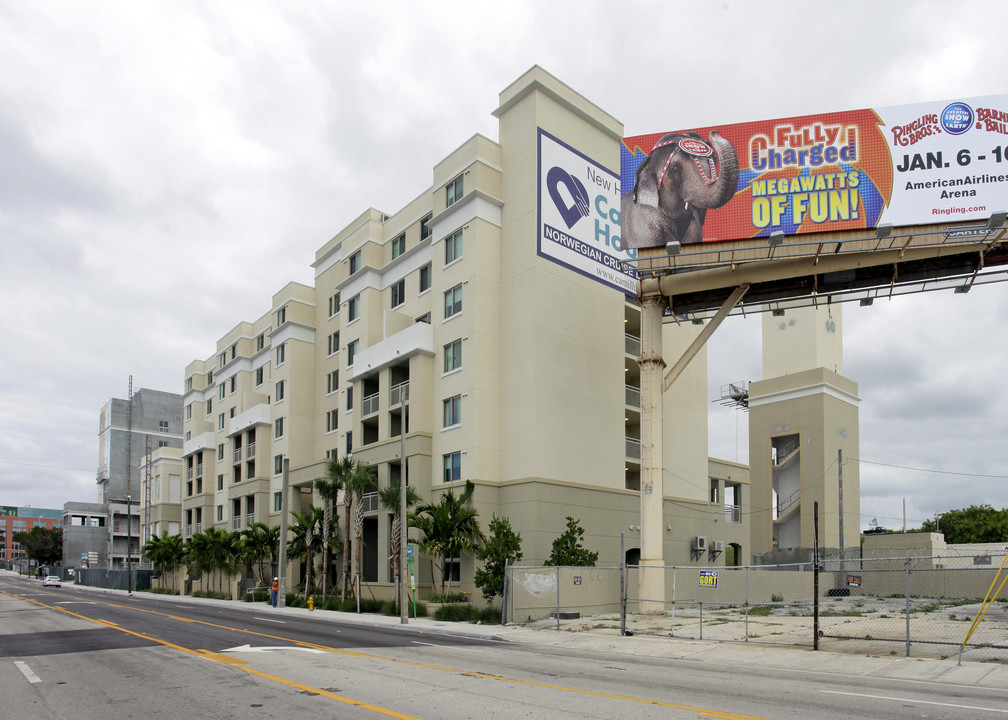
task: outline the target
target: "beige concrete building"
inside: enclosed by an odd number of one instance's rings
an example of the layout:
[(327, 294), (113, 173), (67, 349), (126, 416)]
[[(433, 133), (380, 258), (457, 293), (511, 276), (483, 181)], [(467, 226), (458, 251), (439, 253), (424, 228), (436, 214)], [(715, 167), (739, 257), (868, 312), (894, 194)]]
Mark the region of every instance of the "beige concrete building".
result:
[[(570, 515), (580, 520), (588, 548), (598, 551), (600, 566), (640, 557), (640, 309), (634, 297), (546, 257), (537, 246), (543, 132), (603, 168), (618, 169), (623, 124), (536, 66), (500, 94), (498, 140), (475, 134), (433, 167), (431, 184), (394, 214), (368, 209), (317, 250), (314, 287), (289, 282), (276, 293), (267, 312), (251, 322), (236, 323), (207, 357), (192, 361), (185, 370), (181, 525), (184, 538), (209, 527), (241, 531), (254, 521), (279, 525), (283, 459), (290, 460), (291, 510), (304, 509), (312, 500), (312, 481), (323, 475), (325, 458), (351, 455), (374, 469), (377, 488), (400, 481), (405, 453), (409, 482), (426, 501), (470, 480), (476, 485), (474, 500), (484, 529), (494, 514), (506, 516), (523, 538), (524, 564), (542, 564)], [(703, 351), (665, 395), (663, 516), (664, 556), (667, 564), (745, 564), (751, 560), (749, 468), (707, 458), (707, 358)], [(391, 518), (371, 492), (364, 498), (363, 579), (379, 590), (392, 581), (387, 552)], [(693, 323), (668, 322), (664, 333), (665, 357), (676, 358), (700, 331)], [(471, 589), (474, 557), (449, 559), (447, 570)], [(419, 581), (430, 583), (430, 564), (421, 560)]]

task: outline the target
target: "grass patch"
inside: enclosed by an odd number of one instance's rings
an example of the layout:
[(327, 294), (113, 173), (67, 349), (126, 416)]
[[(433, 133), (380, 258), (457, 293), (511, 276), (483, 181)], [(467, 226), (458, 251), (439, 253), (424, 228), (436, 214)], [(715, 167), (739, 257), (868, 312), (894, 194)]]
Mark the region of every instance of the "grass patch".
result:
[(440, 606), (433, 615), (435, 620), (455, 622), (466, 622), (486, 624), (501, 624), (501, 609), (492, 607), (478, 608), (466, 603), (452, 603)]
[(161, 588), (150, 588), (149, 592), (157, 594), (175, 595), (177, 596), (181, 594), (181, 591), (177, 589)]
[(231, 600), (231, 595), (222, 592), (210, 591), (194, 591), (192, 594), (193, 597), (214, 599), (227, 600)]
[(757, 605), (749, 608), (748, 614), (751, 616), (768, 616), (772, 614), (773, 610), (772, 606), (766, 605)]

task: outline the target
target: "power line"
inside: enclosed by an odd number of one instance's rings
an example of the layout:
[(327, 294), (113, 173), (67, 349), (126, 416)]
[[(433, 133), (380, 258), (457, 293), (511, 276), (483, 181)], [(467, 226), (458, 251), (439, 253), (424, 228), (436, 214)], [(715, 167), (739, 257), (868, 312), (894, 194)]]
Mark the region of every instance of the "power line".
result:
[(881, 466), (907, 470), (921, 472), (970, 477), (998, 479), (1008, 479), (1008, 475), (972, 473), (940, 470), (926, 468), (919, 468), (899, 465), (867, 460), (858, 458), (848, 458), (851, 460), (855, 460), (861, 463), (871, 464)]
[(0, 464), (51, 469), (57, 469), (84, 472), (94, 472), (94, 468), (85, 469), (43, 464), (8, 461), (0, 461)]

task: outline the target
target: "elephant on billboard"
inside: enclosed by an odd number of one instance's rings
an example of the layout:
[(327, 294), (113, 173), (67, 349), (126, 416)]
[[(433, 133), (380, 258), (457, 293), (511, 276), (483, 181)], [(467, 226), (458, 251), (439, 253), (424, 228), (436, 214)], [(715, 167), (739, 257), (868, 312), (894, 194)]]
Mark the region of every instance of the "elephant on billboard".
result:
[(663, 136), (637, 169), (633, 188), (621, 197), (621, 232), (624, 248), (661, 247), (675, 240), (684, 245), (702, 242), (702, 228), (707, 210), (722, 207), (734, 196), (738, 180), (738, 159), (732, 143), (713, 130), (706, 141), (696, 132), (670, 133)]

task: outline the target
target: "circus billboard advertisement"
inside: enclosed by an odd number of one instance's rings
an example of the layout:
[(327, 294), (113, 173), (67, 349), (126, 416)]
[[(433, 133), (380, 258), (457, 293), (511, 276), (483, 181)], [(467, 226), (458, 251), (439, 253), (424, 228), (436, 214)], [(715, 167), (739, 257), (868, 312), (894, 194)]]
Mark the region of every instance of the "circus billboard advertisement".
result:
[(621, 147), (621, 237), (625, 248), (659, 247), (676, 240), (684, 247), (693, 243), (764, 238), (778, 231), (790, 236), (805, 233), (868, 230), (884, 224), (899, 226), (986, 219), (994, 212), (1008, 209), (1008, 95), (879, 108), (699, 128), (624, 138)]
[(620, 238), (620, 180), (617, 174), (543, 130), (539, 128), (538, 179), (538, 252), (541, 256), (629, 295), (636, 295), (636, 274), (625, 262), (636, 258), (636, 250), (625, 249)]

